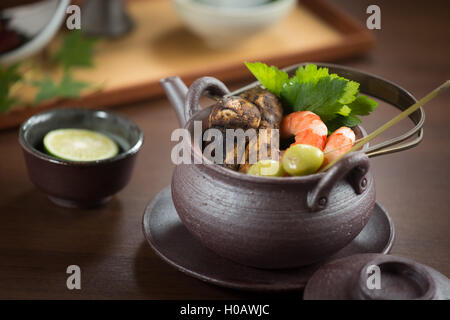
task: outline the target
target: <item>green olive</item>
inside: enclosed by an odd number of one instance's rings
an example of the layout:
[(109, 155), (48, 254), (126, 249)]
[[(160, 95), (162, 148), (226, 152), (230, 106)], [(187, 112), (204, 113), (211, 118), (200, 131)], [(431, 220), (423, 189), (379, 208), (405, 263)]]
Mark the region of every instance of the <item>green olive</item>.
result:
[(322, 164), (324, 159), (324, 155), (322, 151), (316, 147), (310, 145), (302, 144), (294, 145), (287, 149), (283, 155), (281, 162), (284, 169), (287, 173), (293, 176), (302, 176), (312, 174), (316, 172), (320, 168)]
[(271, 177), (280, 177), (284, 176), (285, 173), (282, 166), (279, 161), (273, 160), (261, 160), (251, 166), (247, 173), (247, 174), (252, 175)]

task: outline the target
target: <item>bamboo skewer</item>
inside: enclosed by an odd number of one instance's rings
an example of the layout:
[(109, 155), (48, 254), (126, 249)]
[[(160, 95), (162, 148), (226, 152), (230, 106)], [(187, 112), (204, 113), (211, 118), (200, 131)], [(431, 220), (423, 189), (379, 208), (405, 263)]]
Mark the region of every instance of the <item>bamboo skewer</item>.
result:
[[(351, 149), (344, 153), (324, 167), (317, 172), (322, 172), (327, 170), (337, 162), (347, 155), (347, 154), (356, 150), (360, 148), (367, 143), (397, 123), (405, 118), (438, 95), (441, 92), (450, 87), (450, 80), (448, 80), (440, 86), (402, 112), (367, 136), (359, 140)], [(328, 152), (332, 152), (340, 148), (336, 149)]]

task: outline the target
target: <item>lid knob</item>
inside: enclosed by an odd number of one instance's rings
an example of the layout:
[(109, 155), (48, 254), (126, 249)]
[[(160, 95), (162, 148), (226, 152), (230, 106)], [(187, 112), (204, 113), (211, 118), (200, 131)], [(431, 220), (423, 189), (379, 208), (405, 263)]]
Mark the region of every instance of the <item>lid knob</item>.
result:
[(365, 300), (433, 300), (436, 296), (436, 285), (434, 280), (427, 270), (417, 263), (399, 257), (387, 256), (375, 258), (364, 265), (361, 269), (359, 276), (356, 280), (356, 285), (354, 288), (354, 298)]

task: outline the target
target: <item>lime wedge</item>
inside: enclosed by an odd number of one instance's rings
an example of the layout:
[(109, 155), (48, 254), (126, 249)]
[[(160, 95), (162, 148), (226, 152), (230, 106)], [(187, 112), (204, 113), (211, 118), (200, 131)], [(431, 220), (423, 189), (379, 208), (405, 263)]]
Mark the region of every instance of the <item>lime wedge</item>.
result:
[(83, 129), (58, 129), (48, 132), (45, 136), (43, 142), (45, 150), (51, 155), (61, 159), (73, 161), (93, 161), (105, 159), (113, 157), (118, 153), (119, 149), (116, 143), (111, 139), (105, 135), (94, 131)]

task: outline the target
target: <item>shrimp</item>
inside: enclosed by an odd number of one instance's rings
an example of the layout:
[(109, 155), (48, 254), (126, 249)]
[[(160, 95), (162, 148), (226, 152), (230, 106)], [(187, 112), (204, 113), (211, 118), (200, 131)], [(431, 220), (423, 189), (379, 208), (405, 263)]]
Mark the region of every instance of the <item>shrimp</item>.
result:
[(280, 134), (282, 138), (287, 138), (295, 135), (295, 144), (306, 144), (314, 146), (323, 151), (327, 137), (328, 131), (326, 125), (322, 121), (319, 116), (312, 112), (308, 111), (299, 111), (287, 115), (283, 120), (281, 124), (281, 130)]
[(324, 161), (321, 167), (323, 167), (335, 160), (335, 159), (352, 148), (355, 141), (355, 134), (352, 129), (346, 127), (342, 127), (334, 131), (328, 138), (324, 150)]

